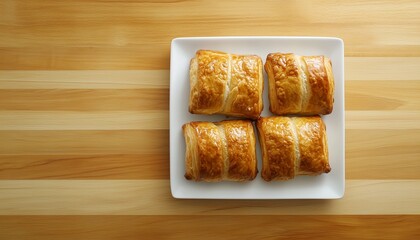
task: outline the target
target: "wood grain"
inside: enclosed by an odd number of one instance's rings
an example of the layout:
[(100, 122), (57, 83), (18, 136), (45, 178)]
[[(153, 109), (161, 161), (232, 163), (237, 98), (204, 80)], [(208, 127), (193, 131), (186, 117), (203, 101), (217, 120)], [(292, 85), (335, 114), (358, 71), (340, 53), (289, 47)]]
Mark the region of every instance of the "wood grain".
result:
[(0, 215), (321, 215), (344, 215), (361, 214), (365, 215), (378, 214), (420, 214), (420, 180), (346, 180), (346, 191), (344, 199), (334, 200), (184, 200), (173, 199), (170, 192), (169, 180), (1, 180), (0, 185)]
[(395, 110), (393, 111), (346, 111), (346, 129), (409, 129), (420, 129), (420, 111), (401, 111)]
[(345, 80), (361, 80), (365, 81), (376, 80), (395, 80), (399, 81), (404, 80), (420, 80), (420, 77), (418, 73), (418, 67), (420, 64), (420, 58), (416, 57), (345, 57)]
[[(111, 175), (113, 179), (128, 179), (169, 178), (167, 171), (169, 165), (169, 132), (165, 130), (70, 130), (63, 131), (54, 130), (22, 131), (0, 131), (0, 138), (5, 139), (0, 147), (0, 179), (108, 179)], [(420, 150), (420, 129), (365, 129), (346, 129), (346, 166), (348, 179), (420, 179)], [(394, 163), (398, 158), (398, 164)], [(139, 170), (143, 166), (145, 170)], [(136, 175), (133, 171), (138, 171)]]
[(0, 139), (3, 139), (0, 148), (0, 154), (72, 154), (76, 153), (81, 154), (157, 154), (169, 152), (169, 131), (165, 130), (124, 130), (108, 131), (88, 130), (84, 131), (80, 130), (70, 131), (0, 131)]
[(169, 91), (166, 89), (150, 89), (120, 90), (102, 89), (98, 90), (84, 89), (38, 89), (36, 90), (0, 90), (0, 110), (64, 110), (68, 111), (111, 110), (130, 111), (139, 110), (167, 110), (169, 107)]
[[(41, 89), (34, 90), (10, 89), (0, 90), (0, 110), (33, 110), (37, 111), (52, 110), (81, 111), (94, 110), (98, 111), (103, 110), (125, 111), (144, 110), (165, 110), (169, 109), (169, 91), (166, 89), (111, 90), (103, 89)], [(405, 85), (398, 81), (384, 82), (376, 81), (348, 81), (346, 85), (346, 110), (420, 110), (420, 97), (416, 90), (420, 87), (420, 81), (406, 81)], [(143, 101), (140, 99), (148, 99), (148, 101)]]
[(381, 0), (380, 4), (365, 1), (327, 2), (299, 1), (287, 4), (280, 4), (274, 1), (262, 4), (256, 1), (220, 1), (215, 3), (183, 1), (157, 2), (158, 3), (125, 1), (118, 3), (114, 1), (91, 1), (87, 3), (79, 0), (67, 1), (63, 4), (52, 1), (32, 1), (29, 5), (26, 1), (6, 0), (1, 3), (0, 21), (6, 23), (0, 26), (0, 63), (1, 69), (163, 69), (169, 66), (170, 41), (175, 37), (182, 36), (264, 35), (274, 35), (293, 36), (298, 35), (321, 36), (336, 36), (345, 39), (347, 56), (420, 56), (420, 48), (418, 44), (420, 37), (418, 12), (419, 7), (415, 0), (397, 4)]
[(0, 130), (126, 130), (130, 129), (137, 130), (142, 130), (169, 129), (169, 111), (165, 110), (122, 111), (26, 111), (0, 111)]
[(346, 110), (420, 110), (420, 98), (419, 93), (420, 85), (420, 81), (346, 81)]
[[(118, 89), (114, 90), (108, 89), (38, 89), (34, 90), (30, 89), (0, 89), (0, 110), (28, 110), (43, 111), (54, 110), (77, 111), (124, 111), (147, 110), (169, 110), (169, 89)], [(420, 110), (420, 98), (418, 92), (420, 85), (420, 81), (346, 81), (346, 110)]]
[[(25, 74), (19, 74), (15, 71), (11, 71), (9, 76), (8, 71), (0, 71), (0, 110), (66, 110), (70, 111), (103, 110), (112, 110), (121, 111), (134, 110), (169, 109), (168, 85), (165, 71), (144, 71), (139, 71), (135, 73), (131, 71), (92, 71), (63, 71), (63, 82), (58, 76), (61, 71), (56, 71), (50, 74), (44, 73), (34, 74), (32, 70)], [(420, 87), (420, 81), (413, 80), (411, 76), (406, 80), (391, 80), (383, 81), (375, 80), (353, 81), (346, 80), (346, 110), (419, 110), (420, 102), (418, 91)], [(138, 81), (144, 79), (147, 83), (149, 76), (157, 82), (141, 85), (133, 83), (134, 76), (138, 75)], [(108, 78), (92, 77), (95, 72), (100, 76), (108, 73)], [(44, 89), (37, 88), (45, 85), (51, 81), (51, 86)], [(391, 73), (377, 76), (387, 79)], [(78, 82), (84, 82), (81, 86), (72, 88)], [(108, 82), (113, 80), (118, 83), (113, 85)], [(69, 79), (76, 79), (80, 77), (80, 80), (69, 81)], [(134, 84), (124, 85), (129, 81)], [(109, 89), (112, 85), (117, 89)], [(355, 76), (355, 80), (362, 80)], [(407, 63), (403, 61), (400, 66)], [(27, 81), (23, 80), (26, 76)], [(15, 85), (16, 89), (11, 88)]]
[[(140, 239), (227, 239), (307, 239), (309, 234), (311, 238), (364, 239), (417, 239), (420, 235), (420, 217), (409, 215), (395, 215), (389, 216), (385, 215), (371, 216), (358, 215), (348, 216), (295, 216), (291, 215), (281, 216), (195, 216), (188, 215), (184, 216), (17, 216), (0, 216), (0, 239), (43, 239), (58, 236), (62, 239), (73, 239), (77, 238), (86, 239)], [(236, 234), (226, 234), (232, 232)]]
[[(130, 129), (137, 130), (146, 130), (169, 129), (169, 111), (163, 110), (146, 110), (142, 111), (0, 111), (0, 131), (3, 130), (126, 130)], [(420, 111), (346, 111), (346, 129), (420, 129)]]
[(380, 179), (384, 177), (388, 179), (420, 179), (419, 165), (420, 153), (420, 130), (364, 130), (346, 130), (346, 170), (349, 178), (355, 178)]
[[(169, 70), (58, 70), (44, 71), (40, 70), (32, 71), (0, 70), (0, 89), (130, 89), (169, 88)], [(345, 80), (365, 80), (378, 80), (382, 81), (387, 80), (420, 80), (418, 73), (418, 67), (420, 63), (420, 58), (414, 57), (345, 57)]]
[(169, 179), (169, 153), (164, 151), (161, 153), (156, 153), (150, 154), (146, 153), (128, 154), (125, 153), (121, 154), (67, 154), (63, 153), (57, 154), (38, 155), (28, 154), (0, 154), (0, 179), (101, 179)]
[(30, 71), (0, 70), (0, 89), (165, 89), (169, 88), (169, 70), (66, 70), (44, 71), (40, 70)]
[[(331, 238), (350, 239), (420, 239), (420, 67), (420, 5), (418, 1), (323, 1), (189, 1), (164, 0), (157, 1), (71, 0), (67, 1), (39, 0), (1, 0), (0, 5), (0, 239), (180, 239), (248, 238), (283, 239)], [(179, 200), (171, 198), (169, 183), (169, 77), (170, 43), (173, 38), (187, 36), (331, 36), (343, 38), (345, 45), (346, 156), (346, 192), (343, 199), (330, 201), (326, 200), (245, 201)]]

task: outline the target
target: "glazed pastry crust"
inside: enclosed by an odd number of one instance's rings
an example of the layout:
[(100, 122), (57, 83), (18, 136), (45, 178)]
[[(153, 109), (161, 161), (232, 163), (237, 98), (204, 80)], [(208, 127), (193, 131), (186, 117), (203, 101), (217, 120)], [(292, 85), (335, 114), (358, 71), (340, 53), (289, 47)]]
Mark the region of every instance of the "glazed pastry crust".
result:
[(231, 116), (243, 117), (255, 119), (259, 117), (263, 108), (262, 96), (263, 88), (262, 61), (258, 56), (252, 55), (236, 55), (215, 51), (203, 50), (199, 50), (191, 61), (190, 66), (190, 91), (189, 110), (191, 113), (206, 114), (223, 114)]
[(306, 118), (297, 117), (291, 118), (297, 130), (297, 134), (299, 146), (300, 158), (299, 170), (298, 175), (317, 175), (321, 173), (327, 173), (331, 170), (328, 159), (328, 148), (326, 134), (326, 128), (324, 123), (320, 117), (314, 116), (316, 117), (304, 117)]
[(328, 114), (332, 112), (333, 108), (334, 83), (334, 79), (332, 71), (332, 65), (330, 59), (323, 56), (312, 56), (310, 57), (302, 57), (302, 58), (306, 65), (306, 69), (308, 89), (312, 89), (311, 90), (310, 98), (304, 111), (304, 113), (309, 114)]
[(311, 117), (274, 117), (260, 118), (257, 122), (257, 126), (262, 154), (263, 159), (262, 174), (262, 178), (267, 181), (278, 180), (286, 180), (291, 179), (298, 175), (317, 175), (331, 171), (328, 158), (328, 150), (325, 126), (322, 120), (319, 116), (313, 116)]
[(254, 130), (251, 122), (244, 120), (231, 120), (217, 123), (207, 122), (192, 122), (183, 125), (183, 131), (186, 143), (185, 176), (188, 180), (213, 182), (225, 180), (234, 181), (244, 181), (253, 180), (257, 174), (257, 162), (255, 150), (255, 142)]
[(191, 60), (190, 69), (190, 93), (189, 110), (191, 113), (206, 114), (213, 114), (222, 111), (228, 86), (228, 68), (229, 56), (225, 53), (213, 51), (203, 51), (201, 50), (196, 52), (196, 57)]
[(245, 180), (252, 180), (256, 177), (257, 173), (256, 145), (254, 129), (250, 121), (223, 121), (218, 125), (223, 127), (226, 141), (228, 157), (227, 162), (228, 169), (227, 174), (227, 179), (238, 180), (238, 181)]
[(217, 181), (221, 181), (223, 177), (224, 166), (223, 145), (219, 130), (215, 124), (207, 122), (193, 122), (183, 126), (183, 129), (187, 147), (186, 156), (186, 171), (185, 178), (189, 180), (193, 179), (194, 180), (205, 179), (210, 182)]
[(296, 159), (295, 152), (295, 143), (291, 127), (291, 122), (289, 118), (284, 118), (281, 117), (277, 118), (260, 118), (257, 122), (257, 126), (263, 162), (262, 167), (262, 178), (267, 181), (276, 180), (285, 180), (293, 178), (295, 174), (295, 163)]
[(269, 53), (264, 67), (267, 73), (269, 81), (269, 89), (270, 111), (276, 115), (293, 114), (311, 115), (316, 114), (328, 114), (332, 112), (333, 106), (334, 84), (331, 61), (327, 57), (321, 56), (300, 56), (289, 53)]

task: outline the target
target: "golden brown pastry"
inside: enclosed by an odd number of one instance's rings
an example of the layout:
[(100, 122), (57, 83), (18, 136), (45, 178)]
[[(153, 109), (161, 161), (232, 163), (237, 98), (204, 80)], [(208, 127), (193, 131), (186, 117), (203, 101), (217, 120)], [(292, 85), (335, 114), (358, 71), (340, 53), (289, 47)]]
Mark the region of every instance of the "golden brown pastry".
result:
[(255, 119), (259, 117), (263, 108), (262, 94), (263, 88), (262, 61), (260, 57), (253, 55), (236, 55), (215, 51), (203, 50), (199, 50), (191, 61), (190, 66), (190, 87), (189, 110), (191, 113), (204, 114), (223, 114), (231, 116), (243, 117)]
[(329, 58), (322, 56), (300, 56), (289, 53), (270, 53), (267, 58), (264, 68), (267, 73), (269, 81), (269, 88), (270, 110), (273, 113), (278, 115), (291, 114), (301, 114), (305, 115), (322, 114), (327, 114), (331, 113), (333, 108), (334, 84), (334, 77), (332, 71), (332, 65)]
[(324, 123), (319, 116), (303, 117), (283, 117), (277, 116), (275, 117), (260, 118), (257, 122), (258, 135), (261, 148), (263, 162), (262, 167), (262, 178), (267, 181), (278, 180), (286, 180), (294, 178), (297, 175), (317, 175), (330, 172), (331, 169), (329, 164), (328, 155), (327, 137)]
[(244, 181), (253, 180), (258, 172), (255, 145), (256, 144), (253, 127), (251, 121), (241, 120), (230, 120), (216, 123), (208, 122), (191, 122), (183, 125), (183, 129), (186, 145), (185, 169), (186, 168), (185, 178), (189, 180), (213, 182), (225, 180), (234, 181)]

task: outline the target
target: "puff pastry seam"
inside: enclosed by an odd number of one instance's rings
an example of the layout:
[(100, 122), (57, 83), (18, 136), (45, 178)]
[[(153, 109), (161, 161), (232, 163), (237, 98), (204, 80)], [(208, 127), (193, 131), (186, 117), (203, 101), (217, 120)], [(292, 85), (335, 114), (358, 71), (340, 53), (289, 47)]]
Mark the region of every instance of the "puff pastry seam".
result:
[(296, 125), (295, 126), (294, 119), (296, 118), (292, 117), (294, 118), (289, 118), (290, 125), (289, 123), (289, 125), (291, 129), (291, 133), (292, 132), (295, 145), (294, 144), (295, 158), (294, 167), (295, 175), (299, 172), (301, 159), (300, 154), (300, 148)]
[(301, 101), (300, 110), (301, 112), (305, 110), (306, 109), (310, 98), (311, 92), (310, 86), (308, 82), (306, 71), (307, 70), (305, 60), (304, 62), (301, 56), (299, 56), (295, 55), (296, 60), (299, 64), (300, 67), (299, 68), (301, 79)]
[(220, 138), (221, 136), (223, 147), (222, 145), (223, 159), (223, 168), (224, 170), (222, 175), (222, 179), (228, 179), (229, 164), (228, 159), (228, 151), (227, 140), (224, 127), (223, 125), (216, 124), (217, 128), (219, 132)]
[(225, 112), (227, 103), (227, 100), (229, 96), (230, 92), (231, 79), (232, 73), (231, 75), (232, 69), (231, 71), (232, 65), (231, 63), (232, 59), (232, 55), (230, 54), (228, 54), (228, 61), (227, 76), (226, 89), (224, 98), (224, 102), (223, 106), (221, 110), (223, 112)]

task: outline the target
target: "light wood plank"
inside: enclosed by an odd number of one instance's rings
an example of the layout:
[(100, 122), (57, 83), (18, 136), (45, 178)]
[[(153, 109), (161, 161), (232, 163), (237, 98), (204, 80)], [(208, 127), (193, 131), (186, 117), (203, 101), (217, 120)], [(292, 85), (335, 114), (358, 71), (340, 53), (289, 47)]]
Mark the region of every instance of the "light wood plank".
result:
[(420, 110), (420, 81), (346, 81), (345, 92), (345, 106), (346, 110)]
[(127, 130), (131, 129), (138, 130), (144, 130), (169, 129), (169, 112), (166, 110), (146, 110), (144, 111), (83, 111), (79, 112), (69, 111), (0, 111), (0, 130)]
[(392, 214), (420, 214), (420, 180), (350, 180), (346, 182), (346, 193), (344, 198), (339, 200), (274, 200), (270, 201), (264, 200), (255, 201), (251, 200), (226, 200), (214, 201), (192, 200), (181, 200), (173, 199), (170, 193), (169, 181), (164, 180), (37, 180), (2, 180), (0, 184), (0, 215), (317, 215)]
[(0, 239), (40, 239), (53, 238), (58, 235), (60, 239), (139, 239), (139, 235), (143, 239), (246, 239), (250, 238), (257, 239), (313, 239), (324, 238), (328, 239), (332, 237), (339, 239), (371, 239), (375, 238), (388, 239), (415, 239), (419, 237), (420, 227), (420, 216), (402, 215), (356, 216), (0, 216)]
[(160, 110), (169, 110), (169, 89), (126, 89), (122, 90), (104, 89), (90, 90), (92, 89), (82, 89), (76, 90), (70, 89), (60, 90), (48, 89), (46, 90), (0, 90), (0, 110), (34, 110), (41, 111), (45, 110), (76, 111), (88, 111), (92, 110), (101, 111), (105, 110), (109, 111), (113, 110), (118, 111)]
[(420, 179), (420, 130), (346, 130), (346, 173), (348, 178), (362, 178), (366, 177), (370, 179), (380, 178), (395, 179)]
[[(40, 131), (0, 131), (0, 139), (4, 139), (0, 148), (0, 164), (0, 179), (96, 179), (105, 179), (109, 176), (116, 179), (169, 178), (166, 172), (169, 164), (169, 132), (165, 130), (125, 130), (103, 131)], [(352, 179), (420, 179), (420, 130), (402, 129), (389, 130), (355, 129), (346, 130), (346, 160), (347, 178)], [(143, 167), (148, 170), (147, 175), (140, 172), (133, 174), (132, 164), (139, 168)], [(134, 157), (125, 157), (132, 154), (144, 156), (140, 158)], [(115, 161), (121, 161), (119, 167)], [(166, 161), (161, 158), (162, 153)]]
[(4, 180), (21, 179), (117, 179), (169, 179), (169, 153), (155, 153), (153, 154), (91, 154), (79, 155), (75, 154), (41, 155), (8, 155), (0, 154), (0, 179)]
[(369, 129), (373, 130), (380, 129), (420, 129), (420, 111), (346, 111), (345, 115), (346, 119), (346, 129)]
[[(349, 57), (345, 57), (345, 80), (378, 80), (382, 81), (387, 80), (394, 80), (398, 81), (407, 80), (420, 80), (419, 71), (420, 61), (420, 57)], [(381, 83), (375, 83), (379, 85)]]
[[(156, 44), (155, 49), (151, 46), (144, 44), (139, 40), (140, 45), (128, 46), (124, 47), (111, 45), (107, 46), (79, 46), (63, 45), (54, 47), (48, 44), (43, 46), (31, 47), (0, 47), (0, 69), (3, 70), (128, 70), (137, 70), (141, 69), (146, 70), (154, 70), (169, 69), (170, 53), (169, 42), (173, 39), (167, 38), (165, 43)], [(136, 30), (142, 28), (137, 25)], [(164, 28), (171, 28), (169, 25)]]
[[(105, 111), (128, 111), (151, 110), (165, 110), (169, 109), (169, 90), (166, 89), (65, 89), (4, 89), (0, 91), (0, 110), (23, 110), (46, 111), (56, 110), (77, 111)], [(346, 81), (346, 110), (420, 110), (420, 95), (418, 89), (420, 89), (420, 81)]]
[[(134, 46), (130, 47), (108, 46), (67, 46), (63, 45), (54, 47), (48, 44), (44, 46), (32, 47), (0, 47), (0, 69), (5, 70), (94, 70), (118, 70), (125, 69), (137, 70), (141, 69), (146, 70), (154, 70), (169, 69), (170, 53), (169, 43), (172, 39), (168, 39), (165, 43), (150, 45), (139, 45), (143, 47)], [(153, 48), (160, 49), (159, 54)], [(171, 26), (165, 26), (167, 29)]]
[[(171, 21), (175, 18), (194, 18), (201, 17), (215, 21), (227, 20), (235, 20), (243, 16), (274, 17), (273, 21), (280, 18), (292, 17), (288, 22), (295, 23), (302, 19), (294, 19), (304, 13), (308, 19), (304, 19), (309, 23), (323, 23), (327, 22), (348, 23), (364, 23), (371, 21), (378, 23), (402, 23), (407, 24), (420, 22), (420, 18), (417, 14), (420, 8), (416, 1), (405, 1), (400, 4), (396, 5), (392, 1), (368, 2), (360, 0), (354, 1), (343, 1), (339, 3), (332, 3), (328, 0), (312, 2), (307, 0), (298, 0), (293, 3), (280, 5), (275, 1), (262, 4), (252, 1), (245, 1), (238, 5), (238, 0), (225, 3), (223, 9), (216, 5), (205, 2), (182, 1), (166, 0), (158, 2), (152, 2), (142, 1), (138, 2), (122, 1), (117, 3), (112, 0), (90, 1), (76, 0), (59, 3), (52, 1), (34, 1), (30, 3), (21, 0), (19, 1), (3, 1), (2, 19), (8, 23), (18, 21), (24, 25), (32, 23), (57, 25), (62, 24), (80, 24), (87, 20), (97, 21), (103, 20), (107, 23), (124, 23), (128, 20), (142, 20), (142, 22)], [(31, 11), (32, 15), (22, 15), (20, 19), (13, 18), (19, 11)], [(366, 9), (373, 6), (377, 7), (370, 9), (369, 15), (364, 14)], [(90, 8), (97, 8), (97, 12), (91, 13)], [(297, 6), (301, 7), (296, 11), (289, 11)], [(83, 18), (71, 19), (75, 14)], [(15, 8), (15, 12), (7, 12), (10, 8)], [(63, 22), (48, 21), (52, 18)], [(180, 8), (184, 11), (177, 11), (172, 8)], [(205, 8), (213, 12), (202, 12)], [(107, 19), (111, 16), (120, 17), (113, 19)], [(81, 7), (80, 3), (87, 3)], [(101, 41), (106, 41), (106, 39), (97, 39)], [(44, 8), (36, 8), (40, 5)], [(317, 14), (323, 11), (323, 15)], [(71, 42), (72, 38), (66, 40)], [(157, 34), (161, 32), (156, 30)]]
[[(75, 154), (57, 153), (58, 154), (41, 155), (22, 154), (18, 155), (0, 154), (0, 179), (4, 180), (31, 179), (125, 179), (131, 180), (142, 179), (169, 179), (169, 153), (139, 154), (87, 154), (79, 155)], [(403, 154), (401, 158), (393, 151), (387, 151), (392, 153), (391, 157), (385, 157), (378, 151), (377, 156), (364, 156), (359, 154), (355, 156), (347, 150), (346, 169), (346, 179), (381, 179), (385, 180), (400, 179), (420, 179), (420, 172), (419, 154), (414, 153), (408, 154)], [(395, 163), (398, 158), (398, 164)]]
[[(137, 47), (116, 47), (112, 46), (108, 47), (58, 47), (54, 48), (46, 46), (36, 48), (26, 47), (0, 48), (0, 70), (7, 70), (93, 70), (137, 70), (141, 69), (146, 70), (154, 70), (169, 69), (170, 57), (170, 52), (169, 43), (173, 38), (168, 38), (166, 43), (157, 45), (153, 50)], [(349, 51), (348, 39), (334, 33), (324, 34), (316, 32), (312, 34), (295, 34), (293, 29), (289, 35), (302, 35), (342, 37), (345, 42), (347, 57), (369, 57), (373, 56), (380, 57), (416, 57), (420, 56), (420, 48), (416, 45), (407, 46), (405, 45), (386, 45), (383, 47), (376, 45), (372, 45), (368, 48), (362, 43), (358, 43), (354, 45), (356, 49)], [(229, 36), (232, 34), (209, 33), (207, 34), (195, 34), (194, 36), (203, 37), (210, 36)], [(269, 30), (254, 35), (271, 35)], [(278, 32), (277, 36), (288, 36)], [(237, 35), (247, 35), (243, 29), (243, 33)], [(365, 75), (374, 77), (374, 73)], [(193, 36), (181, 34), (179, 36)], [(140, 58), (140, 56), (148, 56), (144, 58)], [(390, 76), (396, 76), (395, 72)], [(160, 50), (161, 54), (157, 54)], [(353, 76), (351, 74), (345, 76)], [(164, 26), (169, 28), (171, 26)]]
[(0, 70), (0, 89), (165, 89), (169, 88), (169, 70), (67, 70), (45, 71), (40, 70), (36, 71), (4, 70)]
[[(126, 130), (130, 129), (141, 130), (169, 129), (169, 112), (164, 110), (147, 110), (143, 111), (92, 111), (88, 112), (84, 111), (77, 112), (73, 111), (0, 111), (0, 130)], [(370, 129), (374, 130), (379, 129), (420, 129), (420, 111), (346, 111), (346, 129)]]
[(185, 36), (264, 35), (294, 36), (298, 35), (315, 36), (335, 36), (343, 38), (346, 44), (346, 56), (420, 56), (419, 8), (417, 1), (405, 1), (396, 5), (390, 2), (377, 3), (364, 1), (324, 2), (301, 1), (285, 4), (270, 2), (263, 4), (253, 1), (248, 2), (238, 1), (219, 1), (214, 3), (186, 1), (166, 3), (137, 2), (127, 1), (118, 2), (94, 1), (85, 2), (76, 0), (63, 2), (47, 1), (16, 1), (6, 0), (1, 3), (0, 24), (0, 69), (157, 69), (167, 69), (169, 65), (169, 43), (174, 37)]
[(0, 154), (17, 155), (27, 154), (38, 155), (38, 154), (45, 155), (55, 154), (70, 155), (75, 153), (83, 155), (86, 154), (160, 154), (169, 152), (169, 131), (165, 130), (132, 130), (96, 131), (92, 130), (80, 131), (70, 130), (72, 131), (54, 131), (0, 131), (0, 139), (2, 139), (2, 144), (0, 144)]
[[(169, 70), (66, 70), (44, 71), (40, 70), (36, 71), (4, 70), (0, 70), (0, 89), (151, 89), (158, 89), (169, 88)], [(414, 57), (345, 57), (345, 77), (346, 81), (351, 80), (378, 80), (382, 81), (387, 80), (420, 80), (418, 72), (418, 67), (420, 64), (420, 58)]]

